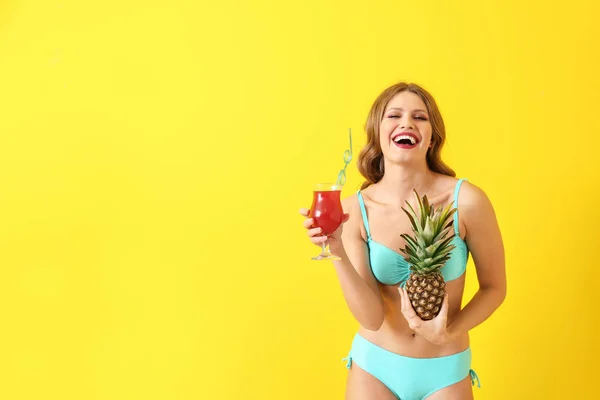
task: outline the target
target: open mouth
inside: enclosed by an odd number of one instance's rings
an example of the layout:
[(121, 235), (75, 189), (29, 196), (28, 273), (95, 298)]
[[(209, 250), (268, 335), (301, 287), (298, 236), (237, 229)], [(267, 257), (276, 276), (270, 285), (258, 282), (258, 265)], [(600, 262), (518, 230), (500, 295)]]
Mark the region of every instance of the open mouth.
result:
[(395, 134), (392, 138), (393, 141), (397, 147), (405, 149), (410, 149), (415, 147), (420, 142), (417, 136), (411, 133), (402, 132), (404, 133)]

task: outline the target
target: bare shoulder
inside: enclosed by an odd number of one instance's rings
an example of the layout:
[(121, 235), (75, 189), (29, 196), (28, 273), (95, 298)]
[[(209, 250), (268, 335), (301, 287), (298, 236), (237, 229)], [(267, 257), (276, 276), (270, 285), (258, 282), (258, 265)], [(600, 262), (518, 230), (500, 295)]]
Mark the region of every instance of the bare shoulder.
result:
[(349, 214), (349, 218), (345, 225), (344, 233), (348, 236), (364, 238), (367, 237), (363, 227), (362, 220), (362, 216), (358, 199), (358, 195), (355, 191), (353, 194), (342, 199), (342, 206), (344, 213)]
[(489, 209), (493, 209), (491, 202), (489, 198), (483, 189), (469, 181), (464, 181), (461, 185), (459, 196), (459, 208), (466, 211), (473, 210)]
[(480, 234), (484, 236), (492, 234), (495, 235), (499, 228), (497, 222), (495, 210), (490, 199), (483, 189), (475, 184), (465, 180), (461, 186), (458, 199), (458, 204), (460, 220), (466, 228), (467, 234), (473, 240), (473, 234)]
[(342, 202), (342, 207), (345, 213), (350, 213), (355, 210), (358, 210), (359, 206), (358, 201), (358, 196), (356, 192), (342, 199), (341, 204)]

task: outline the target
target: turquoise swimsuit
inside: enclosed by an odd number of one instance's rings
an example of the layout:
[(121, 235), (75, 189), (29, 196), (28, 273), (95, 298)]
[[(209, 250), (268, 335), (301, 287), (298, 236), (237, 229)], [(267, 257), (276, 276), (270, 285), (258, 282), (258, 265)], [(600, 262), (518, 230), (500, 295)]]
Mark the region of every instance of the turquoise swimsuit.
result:
[[(371, 237), (367, 215), (362, 195), (359, 190), (357, 194), (366, 233), (370, 264), (373, 274), (378, 281), (386, 285), (397, 285), (399, 282), (402, 286), (408, 278), (410, 273), (409, 265), (401, 254), (371, 239)], [(468, 251), (466, 243), (460, 238), (458, 226), (458, 209), (454, 216), (454, 225), (455, 235), (452, 242), (456, 247), (451, 253), (451, 257), (442, 268), (441, 272), (446, 282), (453, 280), (461, 276), (465, 271), (468, 258)], [(463, 180), (459, 180), (454, 191), (454, 207), (457, 205), (458, 192)]]
[[(421, 400), (443, 388), (459, 382), (469, 375), (473, 385), (476, 377), (479, 381), (474, 371), (470, 369), (471, 361), (471, 348), (450, 356), (431, 358), (420, 358), (406, 357), (386, 350), (365, 339), (357, 333), (354, 338), (350, 352), (346, 360), (348, 369), (354, 361), (364, 370), (379, 380), (401, 400)], [(410, 274), (409, 265), (401, 254), (371, 239), (366, 209), (360, 190), (357, 194), (366, 232), (371, 270), (376, 279), (383, 285), (404, 285)], [(469, 255), (467, 244), (459, 237), (458, 208), (454, 216), (454, 224), (455, 236), (452, 243), (457, 247), (452, 250), (450, 258), (442, 268), (441, 272), (446, 282), (456, 279), (464, 274)], [(463, 179), (457, 182), (454, 192), (454, 207), (458, 207), (458, 195)]]

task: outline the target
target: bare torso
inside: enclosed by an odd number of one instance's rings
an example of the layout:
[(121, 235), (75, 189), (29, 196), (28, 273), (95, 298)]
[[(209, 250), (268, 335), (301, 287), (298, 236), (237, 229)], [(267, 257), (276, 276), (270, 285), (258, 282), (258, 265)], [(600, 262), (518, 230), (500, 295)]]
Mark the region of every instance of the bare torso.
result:
[[(368, 340), (385, 349), (405, 356), (426, 358), (444, 356), (454, 354), (466, 349), (469, 345), (469, 338), (467, 333), (452, 342), (439, 346), (416, 334), (411, 330), (401, 311), (401, 300), (397, 285), (385, 285), (378, 282), (378, 286), (382, 296), (385, 316), (384, 321), (380, 329), (376, 331), (360, 328), (359, 333)], [(388, 247), (397, 251), (406, 245), (400, 235), (404, 233), (412, 234), (411, 226), (406, 215), (399, 205), (384, 204), (377, 201), (376, 196), (376, 186), (372, 185), (361, 192), (367, 209), (370, 229), (372, 239)], [(426, 194), (432, 204), (438, 205), (447, 205), (453, 201), (454, 188), (457, 180), (451, 177), (439, 176), (430, 192), (420, 194)], [(465, 282), (465, 273), (457, 279), (447, 282), (446, 288), (449, 296), (448, 323), (450, 324), (461, 308)], [(461, 238), (465, 239), (465, 228), (459, 217), (459, 230)], [(360, 227), (362, 237), (365, 242), (367, 236), (363, 223), (355, 225)], [(403, 199), (401, 205), (406, 200), (415, 208), (414, 197)], [(356, 210), (359, 207), (357, 201)]]

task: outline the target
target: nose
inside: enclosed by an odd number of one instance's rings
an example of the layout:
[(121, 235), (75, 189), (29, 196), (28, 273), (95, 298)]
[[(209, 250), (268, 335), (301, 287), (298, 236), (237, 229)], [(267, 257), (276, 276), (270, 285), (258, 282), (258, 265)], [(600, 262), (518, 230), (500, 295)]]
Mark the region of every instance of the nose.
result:
[(400, 128), (403, 129), (410, 130), (414, 129), (414, 125), (412, 120), (410, 116), (404, 115), (400, 122)]

